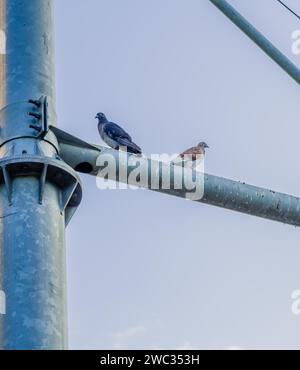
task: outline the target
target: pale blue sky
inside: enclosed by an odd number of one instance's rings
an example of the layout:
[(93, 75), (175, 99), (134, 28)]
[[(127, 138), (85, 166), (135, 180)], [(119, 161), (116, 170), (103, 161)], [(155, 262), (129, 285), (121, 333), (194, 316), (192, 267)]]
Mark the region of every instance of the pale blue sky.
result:
[[(207, 172), (300, 196), (298, 153), (300, 132), (299, 125), (300, 87), (250, 41), (207, 0), (56, 0), (55, 9), (58, 114), (60, 127), (90, 142), (100, 143), (94, 118), (96, 112), (103, 111), (113, 120), (125, 126), (146, 153), (175, 153), (204, 139), (210, 146), (206, 163)], [(147, 191), (99, 191), (94, 178), (83, 175), (84, 198), (67, 231), (70, 348), (75, 349), (125, 349), (226, 348), (234, 346), (245, 348), (300, 348), (300, 318), (291, 314), (291, 292), (300, 288), (300, 233), (296, 228)], [(236, 7), (300, 67), (300, 57), (291, 54), (291, 32), (300, 28), (300, 22), (272, 0), (229, 0)], [(296, 10), (300, 12), (299, 1), (285, 0)]]

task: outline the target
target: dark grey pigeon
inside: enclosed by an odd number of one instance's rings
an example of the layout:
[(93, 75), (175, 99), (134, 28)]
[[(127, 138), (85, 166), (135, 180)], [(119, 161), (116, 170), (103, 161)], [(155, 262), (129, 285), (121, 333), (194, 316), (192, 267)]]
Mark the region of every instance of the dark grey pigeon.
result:
[(133, 142), (131, 136), (124, 130), (120, 126), (115, 123), (108, 121), (106, 117), (103, 113), (98, 113), (95, 118), (98, 119), (98, 129), (102, 140), (112, 148), (117, 150), (121, 147), (126, 147), (128, 152), (134, 154), (142, 154), (141, 148)]

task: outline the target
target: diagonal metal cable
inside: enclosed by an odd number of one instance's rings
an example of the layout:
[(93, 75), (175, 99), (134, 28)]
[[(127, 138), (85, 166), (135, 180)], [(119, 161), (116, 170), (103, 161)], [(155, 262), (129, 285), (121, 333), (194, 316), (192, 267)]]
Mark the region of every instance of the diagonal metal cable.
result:
[(300, 20), (300, 16), (294, 11), (286, 4), (282, 1), (280, 0), (276, 0), (276, 1), (289, 11), (291, 13), (295, 16)]

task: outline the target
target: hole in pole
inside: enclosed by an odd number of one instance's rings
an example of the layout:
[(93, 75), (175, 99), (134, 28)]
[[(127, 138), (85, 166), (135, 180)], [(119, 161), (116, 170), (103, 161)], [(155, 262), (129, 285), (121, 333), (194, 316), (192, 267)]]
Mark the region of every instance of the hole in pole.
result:
[(83, 173), (87, 173), (87, 174), (92, 172), (93, 171), (93, 167), (90, 163), (86, 162), (84, 162), (79, 164), (75, 167), (75, 171), (77, 171)]

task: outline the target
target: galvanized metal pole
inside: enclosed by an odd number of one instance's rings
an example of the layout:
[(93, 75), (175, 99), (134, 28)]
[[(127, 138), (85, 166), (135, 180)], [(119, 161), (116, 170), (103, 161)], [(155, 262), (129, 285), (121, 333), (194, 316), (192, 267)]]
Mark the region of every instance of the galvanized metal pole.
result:
[(0, 289), (6, 295), (6, 315), (0, 315), (0, 347), (4, 349), (67, 349), (66, 275), (65, 256), (65, 226), (79, 203), (81, 195), (79, 179), (74, 171), (59, 159), (57, 141), (55, 136), (48, 128), (49, 123), (56, 125), (55, 101), (53, 36), (52, 21), (52, 0), (1, 0), (1, 28), (6, 34), (6, 54), (1, 56), (1, 75), (0, 151)]
[(238, 27), (253, 41), (274, 61), (286, 72), (298, 83), (300, 84), (300, 69), (294, 64), (277, 48), (264, 36), (253, 26), (237, 11), (225, 0), (208, 0), (212, 3), (220, 10)]
[[(198, 181), (203, 182), (203, 196), (195, 201), (259, 217), (295, 226), (300, 226), (300, 198), (251, 185), (223, 178), (205, 173)], [(68, 139), (58, 133), (58, 138), (62, 157), (70, 166), (78, 171), (95, 176), (101, 176), (106, 175), (111, 180), (129, 183), (133, 173), (136, 169), (136, 165), (130, 164), (129, 156), (123, 152), (119, 152), (108, 148), (95, 146), (92, 148), (89, 143), (84, 148), (84, 144), (79, 142), (72, 145), (72, 139)], [(146, 181), (140, 184), (142, 187), (159, 192), (183, 198), (192, 190), (186, 187), (183, 181), (179, 181), (184, 186), (180, 187), (176, 187), (176, 182), (185, 176), (185, 170), (178, 174), (176, 166), (169, 163), (164, 163), (149, 159), (130, 156), (135, 158), (139, 163), (141, 173), (146, 173), (147, 177)], [(103, 164), (109, 156), (113, 159), (116, 165), (116, 173), (108, 173), (102, 172), (103, 166), (98, 164), (100, 156), (104, 156)], [(165, 189), (162, 185), (164, 172), (170, 176), (170, 187)], [(120, 172), (127, 174), (121, 178)], [(153, 183), (158, 185), (158, 187), (152, 188)], [(197, 180), (196, 174), (193, 173), (194, 180)]]

